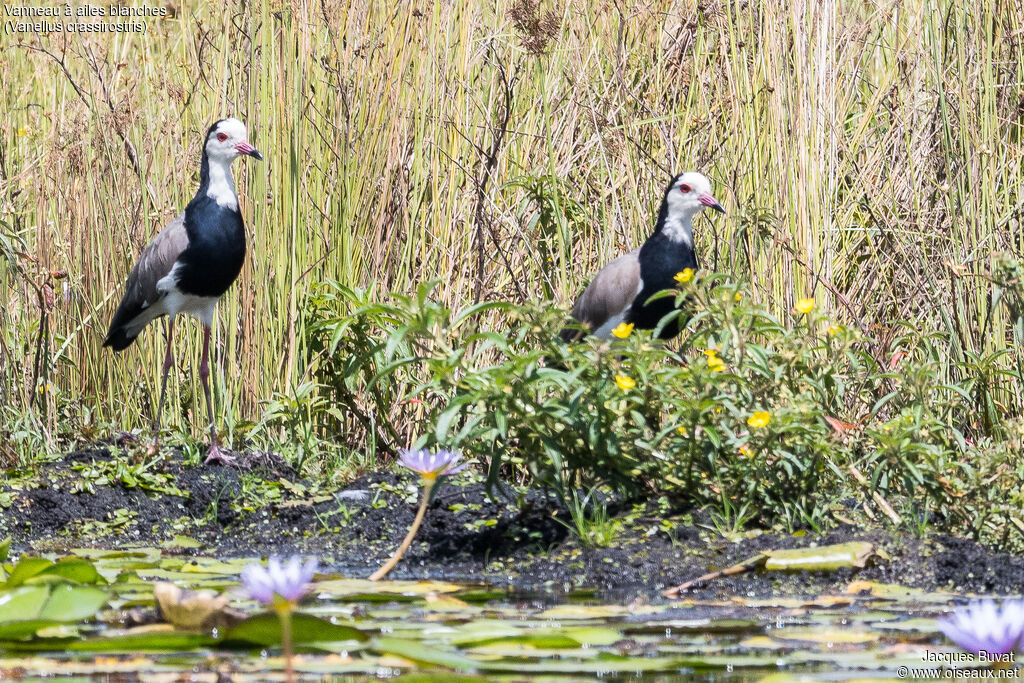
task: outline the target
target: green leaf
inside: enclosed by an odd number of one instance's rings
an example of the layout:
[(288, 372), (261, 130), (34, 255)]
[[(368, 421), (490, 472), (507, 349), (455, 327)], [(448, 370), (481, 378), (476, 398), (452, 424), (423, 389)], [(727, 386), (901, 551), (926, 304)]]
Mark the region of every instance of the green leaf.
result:
[(109, 596), (105, 591), (89, 586), (79, 586), (68, 584), (54, 586), (50, 594), (49, 599), (38, 615), (39, 618), (65, 622), (71, 622), (78, 621), (92, 617), (107, 601)]
[(49, 597), (49, 588), (45, 586), (26, 586), (0, 592), (0, 623), (12, 621), (21, 621), (29, 619), (36, 619)]
[(45, 569), (53, 565), (52, 561), (42, 558), (23, 556), (11, 571), (7, 579), (6, 585), (9, 587), (16, 587), (21, 585), (28, 579), (36, 575)]
[(91, 652), (119, 652), (130, 653), (141, 650), (170, 652), (191, 650), (199, 648), (209, 648), (217, 645), (219, 641), (211, 636), (197, 633), (166, 631), (154, 631), (102, 638), (98, 638), (71, 642), (62, 647), (68, 650)]
[[(295, 612), (292, 616), (292, 638), (294, 643), (333, 642), (338, 641), (363, 641), (368, 638), (363, 632), (351, 626), (337, 625), (313, 616)], [(275, 613), (265, 612), (246, 619), (229, 630), (223, 637), (223, 642), (227, 643), (240, 642), (263, 646), (276, 645), (281, 643), (281, 627), (279, 618)]]
[[(51, 620), (33, 619), (19, 621), (12, 621), (4, 623), (0, 623), (0, 640), (18, 640), (33, 636), (41, 629), (57, 625), (61, 622)], [(4, 649), (1, 645), (0, 649)]]
[(101, 577), (91, 561), (79, 558), (70, 557), (60, 559), (55, 563), (39, 572), (33, 578), (48, 576), (57, 577), (80, 583), (94, 584), (100, 581)]
[(460, 654), (443, 650), (433, 646), (429, 646), (417, 641), (388, 637), (383, 637), (372, 640), (369, 646), (374, 650), (383, 654), (396, 655), (421, 664), (431, 664), (463, 671), (471, 671), (476, 669), (481, 665), (477, 661)]

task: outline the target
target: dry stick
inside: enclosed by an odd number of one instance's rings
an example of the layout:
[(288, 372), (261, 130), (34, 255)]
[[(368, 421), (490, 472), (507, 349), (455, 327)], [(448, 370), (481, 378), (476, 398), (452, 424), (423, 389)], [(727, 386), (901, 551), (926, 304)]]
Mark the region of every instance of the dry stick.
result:
[[(500, 61), (495, 61), (503, 87), (504, 103), (503, 118), (500, 125), (492, 128), (492, 143), (485, 155), (482, 178), (477, 184), (477, 188), (474, 214), (476, 227), (477, 267), (474, 297), (474, 303), (479, 303), (483, 295), (485, 254), (484, 249), (485, 240), (484, 233), (485, 224), (493, 239), (500, 253), (500, 247), (489, 219), (485, 216), (484, 205), (488, 184), (495, 169), (512, 113), (513, 99), (512, 86), (507, 79), (504, 68)], [(489, 51), (493, 51), (493, 46), (489, 46)]]
[(424, 479), (422, 498), (418, 512), (404, 540), (392, 557), (381, 567), (368, 578), (372, 581), (378, 581), (387, 575), (397, 564), (407, 550), (415, 536), (421, 524), (425, 514), (434, 482), (432, 479)]
[[(882, 511), (894, 524), (898, 526), (902, 525), (903, 520), (880, 494), (875, 490), (871, 490), (871, 495), (875, 502)], [(848, 469), (857, 482), (863, 486), (870, 488), (870, 483), (858, 469), (854, 465), (850, 465)]]
[(679, 597), (681, 593), (687, 592), (693, 587), (702, 585), (707, 582), (721, 577), (738, 574), (763, 565), (769, 556), (767, 553), (761, 553), (724, 569), (705, 574), (690, 581), (685, 582), (673, 588), (667, 589), (661, 593), (664, 597), (673, 598)]

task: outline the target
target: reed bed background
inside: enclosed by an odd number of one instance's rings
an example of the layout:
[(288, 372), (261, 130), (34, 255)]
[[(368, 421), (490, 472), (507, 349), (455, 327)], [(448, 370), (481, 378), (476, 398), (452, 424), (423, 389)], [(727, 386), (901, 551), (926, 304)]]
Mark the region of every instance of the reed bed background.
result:
[[(304, 310), (321, 280), (407, 293), (437, 277), (444, 302), (551, 300), (566, 307), (595, 267), (643, 241), (665, 184), (674, 172), (693, 168), (709, 175), (729, 215), (699, 222), (696, 241), (704, 266), (747, 279), (753, 300), (785, 317), (798, 297), (812, 296), (837, 319), (870, 331), (884, 354), (903, 320), (916, 330), (950, 333), (950, 359), (993, 357), (992, 394), (999, 410), (1020, 414), (1023, 399), (997, 372), (1018, 353), (988, 276), (998, 251), (1020, 252), (1024, 10), (1015, 2), (971, 4), (948, 0), (741, 2), (381, 2), (205, 3), (169, 3), (171, 17), (150, 20), (146, 35), (3, 35), (0, 134), (0, 442), (9, 462), (36, 452), (40, 433), (52, 444), (107, 428), (145, 428), (153, 408), (162, 348), (159, 327), (118, 358), (100, 344), (134, 257), (195, 192), (201, 137), (210, 122), (230, 114), (245, 120), (265, 163), (244, 159), (234, 167), (251, 246), (242, 277), (218, 310), (216, 343), (219, 412), (231, 426), (258, 419), (269, 396), (291, 392), (308, 378), (312, 360), (303, 342)], [(192, 324), (180, 327), (179, 381), (171, 381), (168, 423), (201, 435), (203, 408), (196, 372), (199, 334)]]

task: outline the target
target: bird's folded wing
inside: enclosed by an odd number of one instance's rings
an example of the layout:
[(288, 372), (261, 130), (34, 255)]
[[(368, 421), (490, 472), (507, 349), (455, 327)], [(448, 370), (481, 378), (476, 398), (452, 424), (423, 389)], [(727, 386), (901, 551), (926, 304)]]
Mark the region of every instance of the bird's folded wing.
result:
[(622, 314), (632, 303), (639, 291), (641, 282), (639, 258), (639, 248), (615, 259), (599, 271), (573, 306), (572, 316), (588, 326), (591, 331), (599, 329), (614, 316)]
[(160, 295), (157, 290), (157, 282), (170, 272), (179, 256), (188, 247), (188, 238), (184, 223), (184, 211), (166, 226), (150, 243), (145, 249), (133, 268), (127, 280), (125, 294), (114, 316), (111, 326), (111, 330), (128, 323), (159, 299)]

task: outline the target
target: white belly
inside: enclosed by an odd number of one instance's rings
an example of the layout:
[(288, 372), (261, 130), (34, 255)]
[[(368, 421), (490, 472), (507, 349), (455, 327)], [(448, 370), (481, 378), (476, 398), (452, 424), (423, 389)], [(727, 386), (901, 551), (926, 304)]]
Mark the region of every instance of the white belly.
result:
[(199, 319), (205, 327), (212, 325), (213, 316), (218, 297), (203, 297), (185, 293), (179, 290), (176, 281), (177, 264), (167, 276), (158, 281), (156, 289), (164, 295), (158, 305), (164, 310), (160, 311), (172, 316), (183, 313)]

